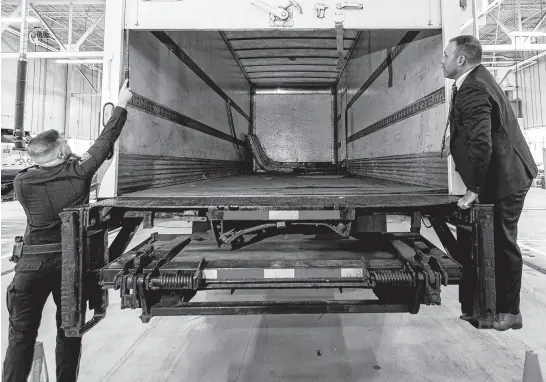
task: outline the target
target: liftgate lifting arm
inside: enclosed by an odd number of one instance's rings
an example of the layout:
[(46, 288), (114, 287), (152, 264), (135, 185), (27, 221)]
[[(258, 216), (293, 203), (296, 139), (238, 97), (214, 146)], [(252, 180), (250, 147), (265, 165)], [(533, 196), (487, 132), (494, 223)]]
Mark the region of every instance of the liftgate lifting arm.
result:
[[(473, 312), (475, 319), (472, 323), (477, 328), (492, 328), (495, 311), (495, 282), (493, 236), (493, 208), (489, 205), (477, 205), (462, 214), (455, 207), (403, 212), (412, 216), (411, 232), (366, 234), (356, 246), (393, 252), (396, 261), (367, 260), (363, 257), (350, 260), (300, 259), (301, 247), (293, 247), (289, 257), (282, 261), (283, 266), (257, 258), (237, 262), (237, 267), (229, 259), (244, 247), (279, 234), (317, 232), (318, 226), (347, 239), (355, 210), (339, 211), (335, 220), (312, 221), (322, 214), (307, 210), (306, 221), (279, 222), (270, 227), (270, 221), (231, 221), (225, 211), (209, 209), (194, 219), (209, 221), (212, 229), (205, 235), (154, 235), (126, 253), (127, 246), (141, 222), (149, 225), (156, 210), (137, 211), (121, 207), (103, 207), (95, 205), (69, 209), (62, 213), (63, 259), (61, 308), (63, 327), (67, 336), (81, 336), (105, 316), (108, 303), (108, 288), (120, 289), (122, 308), (142, 309), (142, 322), (148, 322), (152, 316), (171, 315), (244, 314), (329, 313), (418, 312), (420, 304), (440, 305), (440, 285), (459, 284), (461, 306), (464, 310)], [(281, 288), (372, 288), (379, 300), (288, 301), (208, 302), (189, 302), (199, 290), (224, 289), (276, 289)], [(447, 252), (443, 253), (419, 234), (421, 214), (428, 218)], [(221, 260), (205, 259), (214, 247), (206, 248), (204, 236), (214, 233), (218, 247), (230, 241), (232, 248)], [(194, 243), (205, 254), (191, 261), (179, 260)], [(122, 227), (113, 243), (108, 248), (108, 230)], [(87, 303), (94, 312), (94, 318), (85, 322)], [(248, 243), (237, 233), (256, 234)], [(448, 222), (457, 228), (457, 239), (451, 231)], [(267, 278), (267, 272), (278, 276)], [(252, 210), (249, 216), (261, 212)], [(230, 213), (233, 219), (240, 215)], [(281, 250), (274, 246), (273, 251)]]

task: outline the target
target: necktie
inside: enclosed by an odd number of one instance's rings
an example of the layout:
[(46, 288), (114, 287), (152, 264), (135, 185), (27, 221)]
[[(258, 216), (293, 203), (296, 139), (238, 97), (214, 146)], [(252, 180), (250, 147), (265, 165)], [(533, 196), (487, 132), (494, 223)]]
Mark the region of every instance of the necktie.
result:
[[(444, 152), (446, 145), (446, 136), (448, 127), (449, 127), (452, 114), (454, 107), (454, 101), (458, 90), (455, 82), (452, 87), (452, 94), (450, 106), (448, 114), (448, 116), (444, 133), (442, 143), (441, 154), (441, 158), (443, 158)], [(449, 155), (449, 151), (446, 155), (446, 156)]]

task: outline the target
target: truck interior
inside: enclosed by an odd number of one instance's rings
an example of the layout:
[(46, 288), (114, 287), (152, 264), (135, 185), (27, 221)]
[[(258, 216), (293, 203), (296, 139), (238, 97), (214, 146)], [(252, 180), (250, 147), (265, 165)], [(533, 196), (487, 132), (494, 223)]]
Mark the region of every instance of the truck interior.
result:
[[(443, 97), (426, 97), (444, 87), (440, 64), (442, 49), (441, 31), (376, 31), (327, 30), (323, 31), (129, 31), (125, 63), (135, 95), (126, 129), (120, 140), (118, 195), (133, 198), (246, 196), (265, 197), (321, 196), (326, 197), (407, 194), (447, 194), (447, 161), (439, 155), (443, 129)], [(394, 60), (400, 47), (413, 57)], [(392, 130), (384, 127), (397, 124)], [(420, 55), (416, 63), (411, 60)]]

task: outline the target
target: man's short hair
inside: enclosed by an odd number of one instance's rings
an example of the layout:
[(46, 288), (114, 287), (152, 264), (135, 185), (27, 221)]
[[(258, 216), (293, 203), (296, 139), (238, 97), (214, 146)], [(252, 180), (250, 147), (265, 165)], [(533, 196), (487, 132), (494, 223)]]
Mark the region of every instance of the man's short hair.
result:
[(482, 47), (480, 41), (473, 36), (469, 35), (462, 35), (451, 39), (450, 42), (455, 42), (456, 46), (455, 53), (456, 57), (462, 55), (466, 57), (467, 61), (471, 64), (477, 64), (481, 63), (482, 59)]
[(27, 152), (31, 158), (39, 158), (47, 156), (51, 154), (60, 144), (60, 140), (62, 137), (57, 130), (52, 129), (43, 132), (39, 134), (35, 137), (30, 140), (27, 147)]

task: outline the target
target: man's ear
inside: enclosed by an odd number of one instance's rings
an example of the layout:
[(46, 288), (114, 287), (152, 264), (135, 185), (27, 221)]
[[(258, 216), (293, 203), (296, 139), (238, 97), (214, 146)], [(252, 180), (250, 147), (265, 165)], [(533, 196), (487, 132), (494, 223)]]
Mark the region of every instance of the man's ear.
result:
[(461, 55), (462, 56), (458, 56), (457, 60), (458, 66), (464, 66), (466, 62), (467, 62), (466, 57)]

